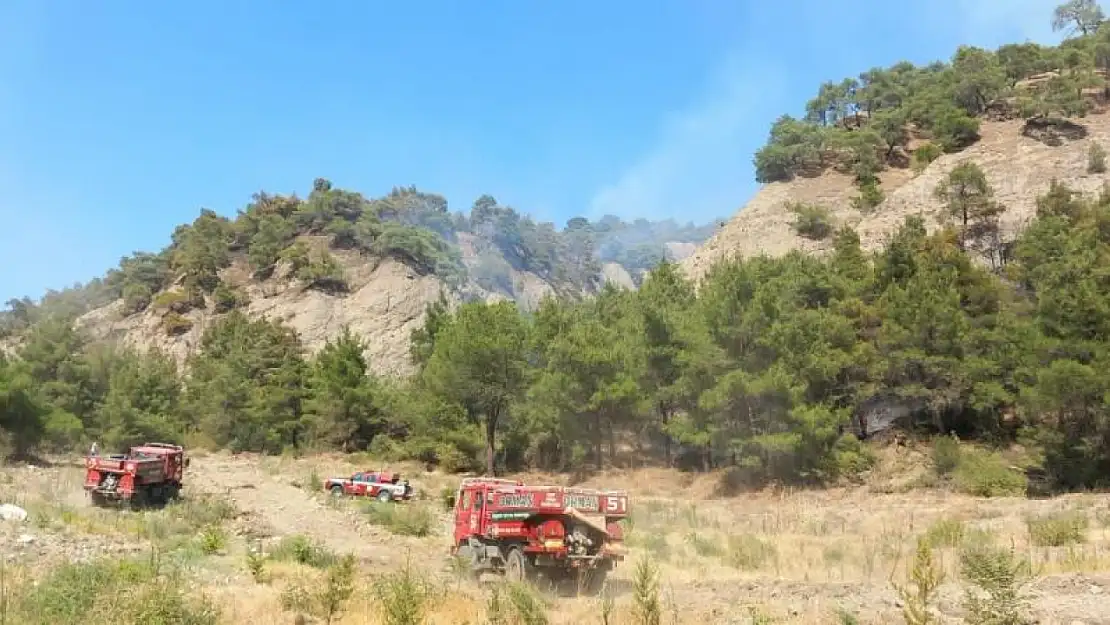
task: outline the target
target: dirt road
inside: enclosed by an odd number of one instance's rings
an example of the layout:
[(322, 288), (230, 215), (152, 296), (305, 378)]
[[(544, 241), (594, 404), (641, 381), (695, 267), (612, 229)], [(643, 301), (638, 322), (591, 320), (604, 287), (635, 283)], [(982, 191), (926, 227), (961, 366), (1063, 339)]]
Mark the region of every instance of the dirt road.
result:
[(402, 566), (408, 557), (410, 561), (446, 563), (446, 553), (434, 539), (417, 539), (395, 535), (369, 523), (352, 502), (338, 502), (343, 505), (329, 505), (326, 497), (312, 492), (296, 482), (306, 480), (306, 476), (290, 472), (276, 471), (261, 464), (225, 455), (215, 455), (197, 459), (192, 465), (189, 489), (226, 496), (244, 514), (239, 524), (258, 536), (279, 537), (300, 534), (308, 536), (326, 545), (336, 553), (353, 553), (364, 565), (379, 570), (389, 570)]
[[(944, 516), (990, 525), (1002, 535), (1011, 533), (1010, 525), (1022, 524), (1020, 515), (1070, 503), (1004, 502), (930, 496), (875, 496), (863, 507), (854, 496), (801, 495), (790, 500), (740, 499), (691, 502), (644, 501), (642, 505), (665, 517), (664, 527), (672, 552), (682, 550), (678, 557), (663, 557), (661, 590), (672, 611), (702, 614), (704, 623), (750, 623), (752, 608), (786, 622), (837, 622), (840, 610), (854, 614), (864, 623), (883, 623), (900, 618), (901, 604), (889, 580), (890, 568), (903, 569), (912, 549), (910, 533), (899, 533), (894, 565), (881, 565), (874, 573), (862, 571), (869, 554), (888, 548), (890, 528), (905, 528), (908, 511), (911, 525)], [(365, 515), (352, 505), (329, 505), (327, 499), (302, 486), (310, 471), (305, 464), (284, 464), (219, 454), (194, 460), (190, 488), (229, 496), (245, 516), (244, 523), (257, 533), (275, 535), (306, 534), (339, 552), (354, 553), (369, 572), (382, 572), (401, 567), (407, 560), (427, 574), (442, 575), (448, 566), (449, 524), (444, 514), (431, 537), (419, 538), (397, 536), (367, 522)], [(1098, 546), (1107, 538), (1105, 530), (1092, 531), (1091, 545), (1083, 546), (1084, 561), (1069, 564), (1067, 552), (1043, 551), (1053, 569), (1075, 565), (1079, 570), (1047, 572), (1029, 586), (1030, 606), (1042, 623), (1064, 625), (1110, 623), (1110, 562), (1099, 556)], [(777, 545), (776, 564), (742, 572), (690, 555), (691, 539), (682, 519), (691, 515), (701, 520), (688, 531), (759, 532)], [(945, 556), (950, 581), (942, 587), (937, 606), (944, 622), (962, 623), (964, 591), (959, 579), (956, 554)], [(626, 601), (635, 563), (627, 562), (616, 570), (611, 583), (618, 602)], [(552, 598), (556, 612), (577, 613), (589, 608), (586, 598)], [(1104, 498), (1083, 503), (1110, 509), (1110, 499)], [(768, 515), (774, 515), (776, 526), (768, 529)], [(421, 476), (412, 476), (416, 485), (421, 487)], [(347, 467), (334, 467), (340, 475)]]

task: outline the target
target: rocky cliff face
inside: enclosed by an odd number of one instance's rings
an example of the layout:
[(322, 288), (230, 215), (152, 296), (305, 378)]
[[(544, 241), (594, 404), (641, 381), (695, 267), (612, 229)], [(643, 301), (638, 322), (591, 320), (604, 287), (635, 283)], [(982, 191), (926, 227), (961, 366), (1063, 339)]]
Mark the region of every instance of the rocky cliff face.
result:
[[(314, 353), (346, 325), (365, 340), (368, 347), (366, 354), (373, 370), (381, 374), (402, 375), (412, 370), (408, 355), (409, 333), (422, 323), (426, 305), (438, 298), (442, 283), (435, 275), (421, 275), (395, 259), (368, 259), (355, 253), (338, 252), (333, 254), (343, 267), (349, 290), (344, 294), (330, 294), (300, 285), (279, 268), (273, 277), (263, 282), (251, 281), (246, 265), (239, 261), (223, 271), (220, 278), (242, 289), (250, 301), (244, 308), (248, 315), (279, 320), (296, 331), (309, 353)], [(198, 347), (204, 331), (219, 316), (211, 305), (189, 311), (183, 315), (193, 325), (180, 334), (168, 335), (163, 322), (164, 311), (152, 306), (138, 314), (124, 315), (122, 300), (82, 315), (76, 322), (95, 339), (110, 340), (138, 349), (157, 348), (171, 354), (181, 364)]]
[[(296, 330), (308, 353), (315, 353), (347, 326), (366, 341), (369, 365), (377, 374), (403, 376), (413, 372), (408, 348), (411, 331), (423, 324), (427, 305), (437, 300), (442, 289), (452, 307), (465, 300), (513, 300), (523, 309), (534, 310), (545, 297), (565, 292), (569, 285), (555, 284), (533, 273), (505, 267), (504, 277), (494, 284), (472, 280), (453, 290), (434, 274), (423, 275), (396, 259), (371, 257), (352, 251), (333, 250), (331, 254), (342, 268), (348, 289), (346, 293), (336, 294), (310, 288), (289, 276), (288, 268), (280, 264), (272, 277), (262, 281), (254, 280), (244, 259), (238, 259), (220, 273), (220, 279), (247, 295), (248, 302), (243, 308), (249, 315), (277, 320)], [(125, 315), (122, 299), (79, 316), (76, 323), (95, 340), (110, 341), (142, 350), (156, 348), (173, 356), (181, 366), (198, 347), (204, 332), (219, 316), (212, 302), (181, 315), (192, 325), (178, 333), (168, 334), (164, 320), (167, 310), (152, 305), (138, 314)], [(603, 263), (597, 283), (611, 282), (623, 288), (636, 288), (633, 279), (620, 263)], [(473, 271), (484, 261), (468, 234), (459, 236), (463, 262)], [(302, 241), (320, 249), (328, 247), (324, 237), (301, 237)]]
[(982, 122), (980, 141), (959, 153), (943, 155), (916, 176), (910, 169), (886, 169), (880, 176), (885, 200), (866, 215), (853, 207), (850, 200), (858, 193), (850, 176), (829, 171), (817, 177), (767, 184), (721, 229), (681, 264), (689, 277), (699, 279), (720, 259), (761, 255), (780, 256), (797, 249), (820, 254), (831, 249), (831, 241), (815, 241), (801, 237), (792, 228), (794, 215), (784, 207), (787, 201), (821, 205), (830, 210), (838, 226), (845, 224), (856, 228), (865, 249), (873, 250), (882, 246), (888, 235), (897, 229), (908, 215), (921, 215), (932, 232), (943, 223), (942, 204), (933, 196), (936, 186), (957, 164), (970, 159), (982, 168), (994, 190), (996, 198), (1007, 208), (1000, 219), (1004, 239), (1011, 239), (1035, 214), (1035, 198), (1045, 192), (1054, 178), (1079, 191), (1096, 192), (1110, 179), (1106, 173), (1087, 174), (1088, 150), (1094, 141), (1110, 149), (1110, 114), (1103, 112), (1071, 120), (1081, 128), (1066, 130), (1044, 130), (1020, 120)]

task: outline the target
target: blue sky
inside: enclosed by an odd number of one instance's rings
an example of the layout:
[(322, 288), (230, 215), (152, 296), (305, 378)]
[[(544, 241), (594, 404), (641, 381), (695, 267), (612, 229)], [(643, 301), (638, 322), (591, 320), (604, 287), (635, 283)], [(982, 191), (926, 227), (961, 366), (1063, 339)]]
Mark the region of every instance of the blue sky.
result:
[(561, 224), (573, 215), (664, 218), (699, 221), (733, 214), (756, 189), (750, 160), (776, 116), (800, 111), (819, 83), (904, 59), (920, 62), (949, 57), (959, 43), (993, 46), (1016, 40), (1054, 41), (1049, 25), (1055, 0), (931, 0), (922, 4), (869, 0), (846, 4), (805, 0), (677, 0), (413, 2), (260, 0), (164, 2), (6, 0), (0, 3), (0, 214), (0, 302), (100, 276), (128, 252), (163, 248), (176, 224), (192, 220), (202, 206), (232, 216), (257, 190), (306, 193), (317, 175), (373, 196), (407, 183), (446, 195), (453, 209), (465, 209), (483, 192), (534, 216)]

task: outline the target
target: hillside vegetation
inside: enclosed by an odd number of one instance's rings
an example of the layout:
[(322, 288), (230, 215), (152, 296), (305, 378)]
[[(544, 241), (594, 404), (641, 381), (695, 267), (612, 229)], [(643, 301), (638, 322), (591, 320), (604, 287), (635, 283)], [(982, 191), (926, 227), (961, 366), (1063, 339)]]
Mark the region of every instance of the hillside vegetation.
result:
[(157, 348), (171, 355), (180, 367), (195, 350), (214, 319), (238, 309), (252, 318), (267, 317), (284, 320), (313, 353), (348, 324), (368, 340), (367, 355), (377, 373), (404, 374), (412, 372), (407, 350), (408, 335), (419, 322), (425, 306), (444, 291), (453, 305), (459, 301), (508, 299), (532, 310), (543, 296), (578, 297), (594, 293), (605, 281), (635, 288), (649, 267), (663, 258), (676, 259), (709, 236), (712, 227), (640, 220), (629, 223), (609, 215), (595, 222), (580, 217), (569, 220), (562, 230), (518, 213), (487, 195), (477, 199), (468, 213), (449, 212), (444, 197), (410, 188), (396, 188), (384, 197), (371, 199), (318, 178), (306, 199), (260, 193), (232, 220), (205, 208), (193, 223), (176, 228), (170, 245), (158, 253), (134, 253), (100, 279), (60, 293), (48, 293), (39, 304), (27, 298), (8, 302), (10, 310), (0, 315), (0, 334), (10, 348), (33, 321), (55, 314), (76, 319), (90, 337), (142, 349)]
[(1081, 34), (1055, 47), (1029, 43), (1003, 45), (994, 52), (971, 46), (960, 46), (949, 63), (935, 62), (921, 67), (904, 61), (887, 68), (872, 68), (857, 77), (823, 83), (815, 97), (807, 103), (803, 120), (785, 114), (773, 124), (767, 144), (754, 157), (756, 179), (761, 182), (787, 181), (797, 176), (813, 176), (831, 168), (852, 174), (859, 188), (856, 205), (865, 210), (876, 206), (882, 199), (877, 176), (886, 166), (924, 166), (944, 153), (960, 151), (978, 140), (982, 117), (991, 119), (1083, 116), (1092, 110), (1092, 102), (1084, 95), (1087, 89), (1106, 87), (1105, 74), (1110, 64), (1110, 32), (1089, 25), (1102, 21), (1102, 12), (1092, 0), (1071, 0), (1056, 17), (1055, 27), (1077, 29)]
[[(210, 299), (226, 311), (241, 303), (220, 272), (242, 259), (254, 278), (268, 278), (281, 264), (308, 288), (343, 291), (344, 273), (327, 250), (312, 250), (300, 240), (306, 236), (325, 237), (330, 250), (354, 250), (371, 256), (396, 258), (423, 274), (435, 274), (449, 286), (457, 289), (469, 279), (494, 290), (509, 268), (528, 271), (574, 292), (596, 287), (601, 263), (614, 262), (623, 265), (635, 279), (661, 259), (674, 257), (666, 243), (702, 242), (713, 228), (643, 220), (628, 223), (609, 215), (594, 223), (580, 217), (569, 220), (564, 230), (536, 221), (486, 195), (475, 201), (469, 215), (450, 211), (443, 196), (419, 191), (414, 187), (395, 188), (385, 197), (370, 200), (359, 193), (335, 188), (326, 179), (317, 179), (307, 199), (259, 192), (233, 221), (204, 208), (194, 222), (176, 227), (171, 244), (158, 253), (138, 252), (126, 257), (103, 277), (61, 292), (49, 292), (39, 304), (28, 298), (9, 301), (0, 330), (9, 334), (19, 331), (34, 319), (50, 313), (75, 316), (121, 297), (128, 315), (158, 304), (183, 312)], [(460, 236), (478, 239), (476, 268), (468, 270), (458, 246)], [(180, 287), (180, 296), (156, 297), (170, 286)]]
[[(953, 221), (934, 188), (965, 160), (975, 162), (995, 189), (999, 207), (995, 231), (994, 255), (1010, 244), (1035, 213), (1034, 198), (1046, 191), (1054, 177), (1079, 190), (1096, 192), (1106, 178), (1105, 168), (1087, 166), (1110, 139), (1110, 122), (1106, 119), (1107, 67), (1110, 62), (1110, 34), (1101, 25), (1102, 10), (1090, 0), (1076, 0), (1060, 6), (1053, 25), (1072, 34), (1056, 47), (1029, 43), (1003, 45), (994, 51), (968, 46), (960, 47), (949, 61), (917, 66), (906, 61), (821, 85), (801, 117), (783, 115), (772, 126), (767, 143), (754, 157), (756, 180), (765, 184), (746, 206), (700, 250), (683, 264), (689, 275), (700, 278), (718, 258), (735, 255), (782, 254), (794, 248), (824, 253), (832, 250), (829, 233), (839, 226), (848, 225), (859, 231), (865, 250), (879, 249), (907, 215), (922, 215), (930, 232)], [(811, 229), (816, 214), (830, 227)], [(795, 218), (799, 204), (808, 211), (804, 220)]]
[[(245, 253), (253, 271), (264, 274), (283, 262), (312, 288), (342, 291), (342, 279), (324, 252), (296, 242), (293, 233), (328, 237), (330, 248), (368, 250), (443, 276), (462, 276), (467, 269), (453, 242), (467, 232), (498, 249), (506, 261), (581, 288), (595, 278), (597, 232), (638, 231), (623, 246), (651, 240), (648, 226), (573, 220), (563, 232), (535, 224), (483, 197), (463, 222), (434, 197), (403, 189), (370, 202), (319, 181), (308, 199), (261, 197), (233, 222), (207, 212), (175, 233), (173, 246), (161, 254), (132, 257), (96, 286), (134, 309), (162, 305), (173, 314), (211, 300), (228, 310), (206, 328), (183, 371), (167, 356), (92, 342), (64, 316), (37, 316), (33, 306), (8, 315), (21, 329), (21, 345), (0, 369), (0, 425), (14, 454), (100, 440), (111, 448), (153, 437), (251, 451), (366, 449), (381, 457), (421, 459), (449, 470), (568, 470), (653, 461), (696, 469), (729, 467), (736, 484), (822, 483), (858, 477), (873, 461), (856, 436), (883, 428), (881, 413), (900, 415), (904, 423), (1006, 447), (1020, 441), (1023, 455), (969, 455), (964, 471), (987, 481), (974, 488), (987, 493), (1024, 491), (1026, 478), (1013, 464), (1043, 475), (1056, 489), (1105, 485), (1110, 418), (1103, 398), (1110, 389), (1110, 284), (1110, 192), (1084, 195), (1059, 182), (1034, 199), (1036, 217), (1016, 239), (1000, 245), (995, 224), (1002, 207), (989, 180), (973, 161), (951, 168), (931, 191), (951, 219), (931, 234), (920, 216), (904, 218), (883, 248), (868, 253), (854, 229), (824, 224), (821, 210), (794, 207), (800, 230), (831, 241), (832, 253), (818, 258), (801, 253), (723, 260), (712, 267), (697, 290), (672, 261), (659, 262), (636, 291), (605, 284), (590, 298), (548, 296), (531, 312), (509, 301), (432, 302), (410, 336), (414, 375), (400, 380), (373, 375), (362, 336), (343, 330), (313, 356), (304, 356), (297, 334), (278, 318), (254, 318), (242, 312), (219, 275), (234, 253)], [(923, 80), (935, 97), (905, 95), (898, 106), (871, 104), (867, 114), (934, 104), (937, 117), (914, 118), (948, 149), (956, 149), (945, 129), (973, 127), (973, 103), (997, 102), (993, 95), (953, 101), (975, 74), (959, 63), (905, 72), (918, 77), (893, 91), (902, 94)], [(1108, 26), (1051, 49), (1024, 47), (1034, 61), (1077, 57), (1058, 80), (1078, 80), (1076, 72), (1093, 68)], [(838, 114), (795, 123), (820, 137), (848, 117)], [(979, 52), (981, 62), (1000, 67), (1005, 54)]]
[[(1110, 304), (1105, 276), (1110, 265), (1110, 195), (1082, 199), (1060, 185), (1038, 200), (1039, 216), (1017, 243), (1003, 276), (974, 263), (955, 228), (927, 236), (919, 219), (908, 219), (883, 252), (867, 256), (850, 229), (836, 232), (836, 252), (826, 259), (793, 254), (720, 263), (696, 292), (673, 263), (661, 263), (636, 292), (609, 286), (587, 300), (547, 298), (534, 314), (524, 315), (512, 302), (469, 302), (451, 311), (444, 301), (432, 307), (411, 343), (419, 373), (402, 382), (369, 375), (358, 336), (343, 333), (309, 361), (303, 357), (294, 333), (275, 320), (253, 320), (234, 310), (207, 329), (185, 385), (172, 361), (155, 353), (142, 355), (90, 344), (65, 320), (45, 320), (32, 326), (18, 355), (3, 365), (3, 427), (15, 452), (64, 447), (95, 438), (114, 448), (141, 439), (161, 438), (240, 450), (369, 449), (381, 456), (418, 458), (453, 469), (534, 467), (559, 471), (627, 462), (627, 453), (696, 468), (733, 466), (739, 483), (820, 482), (853, 476), (869, 467), (869, 456), (845, 428), (876, 399), (901, 407), (925, 426), (1000, 443), (1022, 441), (1031, 452), (1021, 462), (1041, 468), (1062, 488), (1104, 484), (1109, 416), (1102, 398), (1109, 388)], [(982, 469), (1013, 485), (1003, 460), (984, 458)]]

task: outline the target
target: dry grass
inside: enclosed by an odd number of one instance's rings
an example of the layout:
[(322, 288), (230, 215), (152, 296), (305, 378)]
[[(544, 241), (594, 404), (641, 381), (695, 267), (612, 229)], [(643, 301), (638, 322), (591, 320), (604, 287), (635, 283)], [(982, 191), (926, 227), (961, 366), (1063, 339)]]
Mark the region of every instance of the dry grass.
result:
[[(1015, 497), (987, 499), (958, 494), (947, 488), (921, 488), (932, 457), (926, 448), (897, 458), (883, 450), (869, 486), (813, 491), (772, 491), (729, 498), (713, 498), (721, 476), (692, 476), (658, 470), (624, 471), (589, 478), (589, 485), (623, 488), (632, 494), (633, 512), (626, 528), (631, 557), (616, 569), (605, 597), (526, 596), (489, 581), (479, 586), (452, 571), (447, 556), (449, 526), (438, 493), (457, 482), (458, 477), (423, 473), (417, 465), (389, 465), (410, 477), (425, 498), (376, 518), (386, 529), (399, 518), (426, 514), (434, 518), (413, 535), (373, 534), (374, 540), (403, 546), (412, 575), (405, 583), (394, 564), (361, 556), (342, 624), (396, 624), (386, 613), (385, 588), (400, 588), (424, 598), (425, 623), (485, 623), (492, 603), (507, 623), (539, 623), (539, 610), (551, 624), (607, 623), (637, 624), (637, 562), (644, 557), (658, 568), (658, 613), (661, 624), (745, 622), (772, 623), (888, 623), (900, 616), (894, 584), (905, 585), (919, 539), (927, 545), (945, 581), (938, 593), (938, 608), (949, 617), (958, 614), (963, 595), (966, 554), (989, 545), (1007, 550), (1034, 575), (1032, 609), (1077, 620), (1110, 617), (1110, 608), (1088, 589), (1110, 585), (1110, 551), (1110, 498), (1092, 493), (1038, 501)], [(96, 510), (79, 504), (80, 472), (15, 469), (0, 473), (0, 500), (27, 506), (32, 518), (19, 527), (0, 523), (0, 540), (12, 541), (21, 533), (34, 534), (37, 544), (58, 544), (59, 557), (81, 548), (81, 541), (109, 540), (147, 550), (156, 546), (169, 560), (186, 564), (189, 588), (203, 591), (220, 610), (220, 623), (293, 623), (297, 595), (322, 586), (345, 551), (329, 543), (329, 525), (311, 536), (277, 536), (268, 540), (239, 535), (220, 499), (199, 498), (164, 511), (136, 513)], [(361, 502), (333, 501), (311, 484), (311, 474), (322, 477), (380, 465), (368, 459), (334, 457), (240, 459), (219, 468), (261, 465), (275, 485), (303, 481), (304, 490), (289, 489), (330, 514), (331, 523), (368, 523)], [(914, 489), (874, 492), (872, 485), (900, 481), (917, 484)], [(529, 475), (528, 481), (565, 482), (560, 476)], [(283, 509), (249, 511), (255, 515), (283, 515)], [(8, 575), (39, 575), (42, 571), (12, 569)], [(1077, 573), (1083, 576), (1074, 589), (1063, 582)]]

